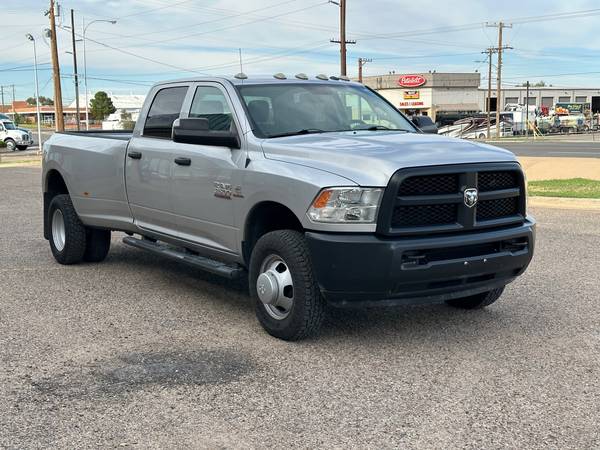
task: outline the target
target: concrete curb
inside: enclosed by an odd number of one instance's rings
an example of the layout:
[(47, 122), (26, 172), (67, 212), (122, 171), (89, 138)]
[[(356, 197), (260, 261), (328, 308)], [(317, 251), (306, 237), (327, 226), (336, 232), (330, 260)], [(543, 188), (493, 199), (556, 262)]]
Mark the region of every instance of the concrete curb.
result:
[(559, 197), (550, 197), (532, 196), (528, 198), (528, 206), (541, 208), (560, 209), (566, 209), (573, 210), (571, 209), (594, 211), (600, 211), (600, 199), (565, 198)]

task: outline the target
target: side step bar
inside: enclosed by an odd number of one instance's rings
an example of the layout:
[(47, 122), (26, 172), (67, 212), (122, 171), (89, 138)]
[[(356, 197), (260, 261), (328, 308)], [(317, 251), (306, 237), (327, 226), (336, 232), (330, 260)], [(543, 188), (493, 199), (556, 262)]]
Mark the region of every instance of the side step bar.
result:
[(220, 276), (233, 280), (238, 279), (243, 275), (245, 271), (243, 267), (237, 264), (228, 264), (201, 256), (188, 253), (183, 249), (178, 248), (162, 243), (127, 236), (123, 238), (123, 243), (162, 256), (184, 263), (211, 273)]

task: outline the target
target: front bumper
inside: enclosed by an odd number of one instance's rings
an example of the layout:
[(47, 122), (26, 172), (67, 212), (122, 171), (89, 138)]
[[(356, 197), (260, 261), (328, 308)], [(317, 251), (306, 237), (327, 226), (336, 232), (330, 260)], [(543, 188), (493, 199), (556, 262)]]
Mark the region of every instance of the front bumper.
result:
[(16, 138), (15, 141), (17, 145), (28, 146), (34, 145), (33, 144), (33, 140), (28, 138), (26, 139), (20, 139)]
[(306, 236), (311, 253), (313, 267), (321, 292), (328, 302), (343, 306), (376, 304), (380, 305), (426, 303), (435, 303), (488, 291), (507, 284), (524, 272), (533, 256), (535, 240), (535, 220), (529, 216), (522, 225), (510, 228), (480, 232), (421, 238), (386, 238), (371, 234), (340, 234), (307, 232)]

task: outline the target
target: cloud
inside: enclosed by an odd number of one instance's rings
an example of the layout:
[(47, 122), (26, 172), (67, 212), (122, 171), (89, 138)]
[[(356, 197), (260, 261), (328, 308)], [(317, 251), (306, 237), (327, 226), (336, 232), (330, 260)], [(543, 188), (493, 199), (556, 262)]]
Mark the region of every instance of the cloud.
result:
[[(230, 75), (239, 71), (238, 49), (242, 48), (244, 71), (250, 74), (265, 74), (277, 72), (335, 73), (339, 72), (339, 48), (328, 39), (337, 37), (338, 7), (323, 0), (209, 0), (131, 0), (127, 1), (65, 0), (62, 4), (62, 26), (69, 25), (68, 13), (70, 8), (76, 9), (76, 31), (81, 32), (82, 20), (117, 18), (117, 24), (95, 23), (88, 28), (87, 57), (91, 88), (144, 92), (147, 82), (192, 75), (179, 68), (205, 73)], [(591, 9), (598, 6), (595, 1), (577, 0), (570, 1), (546, 0), (542, 12), (538, 2), (505, 0), (500, 9), (496, 1), (455, 0), (451, 3), (428, 0), (409, 2), (390, 0), (352, 1), (348, 2), (348, 38), (357, 40), (357, 45), (348, 45), (348, 65), (351, 76), (355, 71), (357, 57), (370, 57), (375, 60), (364, 68), (367, 74), (427, 71), (472, 71), (483, 68), (481, 51), (496, 43), (496, 29), (483, 26), (487, 21)], [(507, 80), (532, 75), (580, 72), (581, 64), (589, 71), (599, 70), (596, 55), (600, 55), (600, 38), (595, 31), (598, 15), (574, 19), (528, 23), (505, 30), (505, 42), (514, 47), (514, 52), (507, 52), (504, 75)], [(0, 31), (3, 47), (0, 63), (0, 84), (16, 84), (19, 97), (33, 93), (32, 74), (27, 67), (10, 71), (5, 69), (32, 65), (32, 48), (23, 35), (28, 32), (38, 36), (39, 62), (49, 62), (49, 50), (40, 35), (48, 20), (42, 14), (48, 2), (40, 0), (4, 0), (5, 26)], [(59, 32), (60, 58), (63, 72), (65, 97), (72, 97), (74, 89), (68, 77), (72, 72), (72, 56), (65, 53), (71, 46), (69, 30)], [(592, 86), (600, 84), (600, 75), (546, 77), (553, 84), (573, 83)], [(39, 76), (46, 95), (51, 95), (50, 73), (45, 65)], [(82, 46), (78, 44), (80, 73), (82, 71)], [(466, 24), (472, 26), (454, 30), (450, 28)]]

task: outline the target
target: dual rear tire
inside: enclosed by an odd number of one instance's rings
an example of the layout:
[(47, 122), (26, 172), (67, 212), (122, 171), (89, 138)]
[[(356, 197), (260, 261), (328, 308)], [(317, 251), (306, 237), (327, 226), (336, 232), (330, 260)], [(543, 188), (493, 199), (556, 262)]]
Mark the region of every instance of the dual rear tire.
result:
[(68, 195), (62, 194), (54, 197), (51, 202), (48, 209), (48, 218), (50, 230), (50, 245), (53, 256), (60, 264), (69, 265), (78, 263), (82, 261), (91, 262), (100, 262), (105, 259), (110, 248), (111, 231), (86, 227), (80, 220)]

